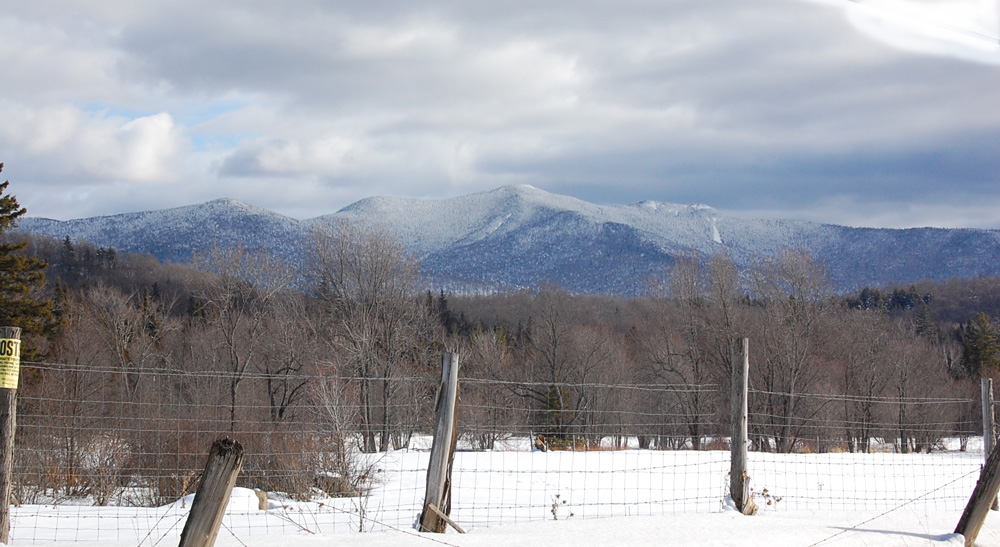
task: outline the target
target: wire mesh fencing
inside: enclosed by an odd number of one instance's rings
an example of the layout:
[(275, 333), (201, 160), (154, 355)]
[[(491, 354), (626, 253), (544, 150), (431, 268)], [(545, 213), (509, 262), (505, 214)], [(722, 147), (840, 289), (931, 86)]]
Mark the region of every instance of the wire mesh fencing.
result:
[[(137, 371), (67, 364), (31, 363), (23, 364), (14, 475), (13, 539), (39, 541), (121, 539), (151, 540), (179, 535), (211, 443), (224, 436), (239, 440), (247, 450), (225, 527), (237, 534), (331, 532), (411, 525), (413, 507), (420, 507), (425, 452), (402, 453), (426, 428), (431, 383), (421, 378), (363, 379), (312, 373), (279, 376), (255, 374), (195, 373), (165, 369)], [(362, 409), (360, 389), (371, 404)], [(377, 450), (363, 453), (365, 443), (373, 443)], [(371, 495), (391, 490), (392, 496)]]
[[(984, 459), (981, 429), (975, 419), (980, 411), (980, 401), (957, 397), (887, 397), (799, 393), (795, 394), (751, 390), (750, 429), (754, 452), (749, 456), (750, 475), (756, 495), (773, 506), (789, 510), (881, 510), (914, 504), (933, 509), (961, 511), (975, 486)], [(798, 409), (797, 415), (780, 411), (789, 407), (792, 400)]]
[[(435, 376), (362, 377), (327, 374), (320, 368), (306, 374), (196, 373), (163, 369), (138, 371), (67, 364), (25, 363), (17, 435), (12, 536), (15, 541), (130, 540), (150, 545), (179, 535), (211, 442), (225, 435), (239, 440), (247, 451), (222, 532), (244, 538), (264, 534), (334, 533), (379, 530), (411, 531), (422, 509), (433, 419)], [(539, 520), (720, 512), (727, 509), (730, 461), (728, 390), (715, 385), (540, 383), (465, 377), (460, 387), (459, 426), (461, 436), (452, 471), (451, 517), (467, 528)], [(888, 510), (907, 503), (960, 512), (975, 484), (983, 458), (981, 438), (974, 433), (978, 401), (959, 398), (862, 397), (751, 391), (749, 476), (754, 495), (764, 510)]]

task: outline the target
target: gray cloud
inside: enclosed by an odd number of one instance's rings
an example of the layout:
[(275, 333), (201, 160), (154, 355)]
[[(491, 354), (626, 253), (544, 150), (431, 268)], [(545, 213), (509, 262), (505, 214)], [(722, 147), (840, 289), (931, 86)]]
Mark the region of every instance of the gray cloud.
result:
[(0, 50), (7, 88), (0, 102), (0, 144), (15, 193), (32, 214), (65, 218), (187, 204), (227, 195), (302, 218), (330, 212), (371, 194), (442, 198), (519, 181), (602, 203), (650, 200), (705, 203), (731, 212), (881, 226), (938, 225), (1000, 227), (983, 205), (1000, 201), (997, 152), (1000, 141), (1000, 112), (994, 106), (1000, 75), (1000, 53), (987, 42), (997, 29), (980, 23), (982, 2), (955, 0), (949, 10), (969, 17), (942, 22), (943, 34), (914, 24), (906, 6), (937, 10), (939, 2), (896, 0), (888, 14), (848, 1), (773, 0), (762, 2), (489, 3), (485, 2), (296, 2), (183, 2), (111, 3), (35, 2), (9, 7), (0, 18), (0, 29), (14, 47)]

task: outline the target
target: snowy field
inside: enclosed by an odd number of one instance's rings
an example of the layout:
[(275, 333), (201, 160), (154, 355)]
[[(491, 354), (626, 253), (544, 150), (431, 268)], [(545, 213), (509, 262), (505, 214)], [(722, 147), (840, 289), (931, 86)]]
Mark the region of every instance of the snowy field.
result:
[[(761, 512), (745, 518), (727, 503), (729, 451), (679, 451), (631, 450), (580, 452), (531, 452), (525, 451), (457, 452), (455, 461), (452, 518), (469, 533), (418, 534), (412, 529), (422, 502), (428, 451), (419, 448), (374, 456), (365, 463), (373, 482), (368, 496), (298, 501), (271, 492), (267, 510), (260, 510), (255, 492), (236, 488), (217, 544), (265, 546), (349, 544), (353, 546), (410, 545), (572, 545), (579, 547), (634, 544), (803, 546), (818, 545), (963, 545), (963, 538), (952, 533), (974, 487), (984, 454), (973, 446), (969, 452), (943, 451), (927, 454), (750, 454), (749, 476)], [(80, 505), (24, 506), (13, 509), (11, 538), (14, 545), (54, 542), (77, 545), (175, 545), (191, 502), (190, 498), (159, 508), (96, 507)], [(977, 544), (1000, 547), (1000, 513), (991, 513)]]

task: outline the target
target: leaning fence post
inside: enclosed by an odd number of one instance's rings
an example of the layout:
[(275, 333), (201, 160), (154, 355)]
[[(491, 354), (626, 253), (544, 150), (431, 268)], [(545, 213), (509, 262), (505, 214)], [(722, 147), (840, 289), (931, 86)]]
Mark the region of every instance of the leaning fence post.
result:
[(179, 543), (179, 547), (211, 547), (215, 542), (234, 485), (241, 468), (244, 452), (242, 445), (237, 441), (226, 438), (215, 441), (209, 453), (207, 462)]
[(451, 471), (458, 435), (456, 405), (457, 405), (459, 361), (457, 355), (446, 353), (442, 355), (442, 372), (436, 400), (436, 426), (427, 475), (426, 491), (423, 509), (420, 519), (420, 531), (442, 533), (450, 519), (441, 517), (450, 515), (451, 491)]
[(964, 535), (966, 547), (972, 547), (985, 520), (991, 505), (1000, 490), (1000, 443), (992, 449), (985, 466), (956, 528), (955, 533)]
[(21, 329), (17, 327), (0, 327), (0, 542), (5, 544), (9, 543), (11, 494), (12, 486), (13, 455), (16, 427), (16, 404), (19, 375)]
[(756, 514), (757, 507), (749, 493), (749, 484), (747, 480), (748, 454), (748, 386), (749, 364), (749, 338), (741, 338), (732, 356), (732, 373), (731, 377), (732, 397), (732, 422), (731, 451), (730, 494), (737, 508), (746, 515)]
[[(992, 386), (992, 379), (988, 378), (981, 378), (982, 411), (983, 436), (984, 452), (984, 459), (987, 459), (991, 453), (996, 443), (996, 439), (994, 413), (994, 402)], [(1000, 505), (998, 505), (998, 501), (994, 498), (991, 509), (995, 511), (1000, 510)]]

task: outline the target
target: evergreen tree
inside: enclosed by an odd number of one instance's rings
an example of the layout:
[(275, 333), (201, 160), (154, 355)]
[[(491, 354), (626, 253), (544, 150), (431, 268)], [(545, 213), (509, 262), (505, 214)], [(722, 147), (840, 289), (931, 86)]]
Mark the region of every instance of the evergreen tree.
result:
[[(0, 325), (21, 327), (23, 333), (32, 334), (51, 334), (55, 325), (51, 301), (41, 298), (39, 294), (45, 283), (45, 270), (47, 265), (44, 261), (24, 255), (21, 251), (27, 246), (27, 242), (12, 243), (3, 238), (0, 242)], [(18, 219), (26, 213), (26, 209), (21, 207), (14, 196), (5, 193), (10, 181), (5, 181), (0, 186), (0, 236), (16, 227)], [(22, 356), (31, 360), (33, 351), (26, 347)], [(0, 172), (4, 164), (0, 162)]]
[(855, 305), (859, 308), (868, 310), (877, 309), (886, 309), (886, 303), (880, 291), (877, 289), (869, 287), (865, 287), (860, 293), (857, 301)]
[(889, 301), (889, 308), (892, 310), (909, 310), (914, 308), (917, 303), (922, 301), (914, 286), (912, 285), (906, 290), (898, 288), (894, 289)]
[(916, 319), (916, 334), (932, 339), (937, 335), (937, 330), (931, 314), (929, 304), (924, 300), (920, 300), (920, 304)]
[(978, 313), (968, 321), (963, 337), (963, 362), (972, 377), (981, 377), (1000, 368), (1000, 346), (998, 342), (996, 331), (985, 313)]

